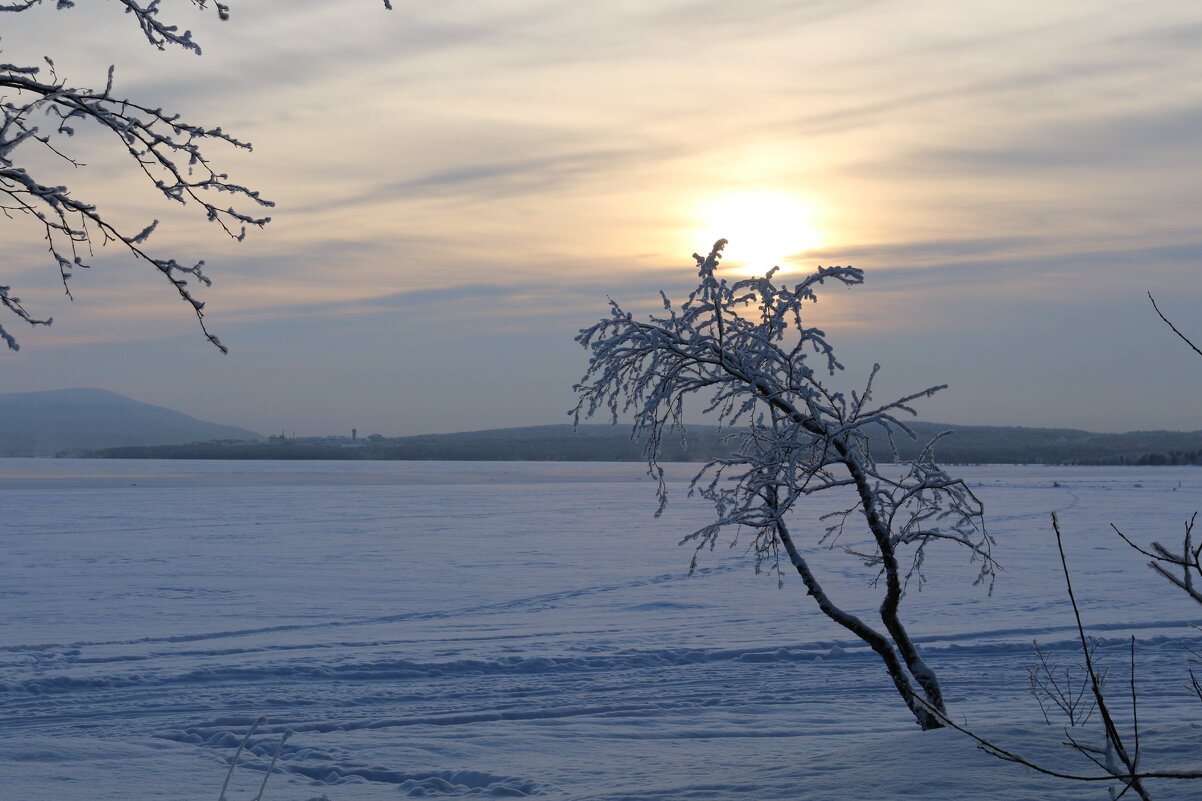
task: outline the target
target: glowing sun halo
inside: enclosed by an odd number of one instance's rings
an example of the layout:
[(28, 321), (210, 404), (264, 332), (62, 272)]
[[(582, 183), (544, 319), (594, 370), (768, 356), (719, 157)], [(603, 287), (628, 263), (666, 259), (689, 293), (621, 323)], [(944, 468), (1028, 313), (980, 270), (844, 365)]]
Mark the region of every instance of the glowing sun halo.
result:
[(821, 237), (814, 224), (814, 209), (802, 196), (785, 192), (749, 191), (721, 195), (704, 204), (699, 211), (700, 227), (697, 232), (697, 248), (707, 248), (720, 237), (730, 240), (726, 250), (727, 262), (738, 265), (750, 273), (761, 273), (783, 262), (787, 258), (821, 246)]

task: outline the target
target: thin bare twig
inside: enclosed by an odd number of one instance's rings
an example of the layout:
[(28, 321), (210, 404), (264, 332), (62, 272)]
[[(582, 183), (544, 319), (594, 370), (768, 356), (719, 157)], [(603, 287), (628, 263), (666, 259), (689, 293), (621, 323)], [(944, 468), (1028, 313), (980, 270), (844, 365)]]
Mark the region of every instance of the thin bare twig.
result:
[(1145, 801), (1151, 801), (1138, 776), (1137, 757), (1132, 757), (1125, 746), (1121, 735), (1106, 702), (1098, 672), (1095, 668), (1072, 583), (1071, 573), (1069, 569), (1063, 545), (1063, 539), (1057, 515), (1052, 513), (1052, 522), (1065, 581), (1066, 591), (1072, 606), (1080, 643), (1097, 708), (1103, 724), (1106, 739), (1125, 768), (1124, 781), (1129, 781), (1129, 786)]
[[(1202, 592), (1196, 587), (1196, 581), (1202, 581), (1202, 545), (1194, 546), (1193, 541), (1193, 532), (1198, 514), (1196, 511), (1186, 523), (1181, 554), (1172, 552), (1158, 541), (1152, 541), (1151, 550), (1143, 548), (1112, 524), (1111, 527), (1126, 544), (1139, 553), (1149, 558), (1148, 566), (1183, 591), (1197, 603), (1202, 604)], [(1180, 577), (1164, 567), (1167, 563), (1180, 569)]]
[(1202, 357), (1202, 350), (1197, 346), (1179, 330), (1175, 326), (1160, 310), (1152, 294), (1148, 291), (1148, 296), (1153, 306), (1155, 311), (1162, 321), (1183, 341), (1198, 355)]

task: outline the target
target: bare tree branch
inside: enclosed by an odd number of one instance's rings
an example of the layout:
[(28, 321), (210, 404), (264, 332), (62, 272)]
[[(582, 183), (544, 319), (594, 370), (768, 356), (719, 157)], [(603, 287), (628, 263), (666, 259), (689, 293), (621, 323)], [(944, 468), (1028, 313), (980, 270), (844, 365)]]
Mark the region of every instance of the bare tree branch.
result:
[[(1192, 535), (1197, 516), (1196, 511), (1185, 524), (1184, 540), (1179, 554), (1169, 550), (1157, 540), (1152, 543), (1150, 551), (1138, 545), (1113, 524), (1111, 527), (1128, 546), (1150, 559), (1148, 566), (1187, 594), (1197, 603), (1202, 604), (1202, 591), (1199, 591), (1197, 583), (1202, 581), (1202, 544), (1194, 546)], [(1179, 569), (1180, 577), (1164, 566), (1170, 565)]]
[(1202, 350), (1197, 346), (1180, 331), (1175, 326), (1160, 310), (1152, 294), (1148, 291), (1148, 296), (1157, 314), (1164, 323), (1183, 341), (1198, 355), (1202, 357)]
[[(1016, 751), (997, 744), (984, 737), (967, 726), (959, 723), (945, 715), (940, 715), (943, 725), (968, 736), (985, 752), (1005, 761), (1021, 765), (1043, 775), (1073, 781), (1097, 783), (1112, 783), (1117, 781), (1160, 779), (1195, 780), (1202, 778), (1202, 771), (1141, 771), (1133, 776), (1117, 776), (1110, 774), (1082, 774), (1054, 769), (1026, 757)], [(1089, 750), (1090, 746), (1080, 746), (1084, 753)]]
[[(1072, 605), (1081, 647), (1098, 712), (1103, 723), (1107, 742), (1122, 763), (1125, 769), (1124, 778), (1140, 797), (1146, 801), (1149, 797), (1138, 777), (1138, 728), (1135, 729), (1136, 750), (1133, 757), (1125, 746), (1121, 735), (1106, 702), (1099, 675), (1094, 666), (1093, 657), (1085, 632), (1072, 584), (1071, 576), (1063, 546), (1063, 540), (1057, 515), (1053, 512), (1052, 521), (1065, 581), (1066, 591)], [(1134, 639), (1132, 639), (1132, 663), (1134, 663)], [(1134, 698), (1134, 675), (1132, 674), (1132, 693)]]
[[(1029, 691), (1039, 705), (1046, 722), (1051, 726), (1051, 720), (1048, 714), (1048, 704), (1054, 706), (1068, 721), (1070, 728), (1087, 725), (1096, 709), (1096, 703), (1092, 695), (1085, 695), (1091, 690), (1085, 665), (1077, 666), (1081, 676), (1074, 676), (1072, 667), (1056, 667), (1035, 642), (1034, 649), (1037, 659), (1036, 666), (1028, 670)], [(1091, 640), (1090, 647), (1091, 655), (1097, 644)], [(1099, 684), (1104, 684), (1104, 672), (1099, 678)]]
[[(1131, 790), (1143, 801), (1151, 799), (1144, 782), (1151, 779), (1202, 780), (1202, 770), (1146, 770), (1141, 767), (1142, 748), (1136, 679), (1135, 637), (1130, 637), (1129, 656), (1129, 692), (1132, 718), (1131, 731), (1133, 747), (1129, 750), (1111, 712), (1103, 690), (1104, 672), (1096, 666), (1094, 644), (1087, 638), (1073, 584), (1057, 515), (1053, 512), (1052, 521), (1068, 597), (1072, 606), (1078, 635), (1078, 645), (1084, 660), (1084, 667), (1094, 704), (1103, 723), (1104, 745), (1100, 748), (1083, 742), (1065, 729), (1066, 744), (1103, 771), (1103, 775), (1075, 773), (1050, 768), (1011, 749), (993, 742), (975, 732), (966, 724), (957, 723), (942, 712), (935, 712), (943, 724), (968, 736), (985, 752), (1000, 759), (1022, 765), (1041, 774), (1070, 781), (1119, 783), (1123, 789), (1116, 793), (1111, 790), (1111, 799), (1118, 799)], [(1047, 695), (1069, 718), (1070, 726), (1075, 726), (1074, 715), (1080, 696), (1055, 686)], [(1202, 700), (1202, 684), (1191, 670), (1192, 689)], [(1046, 676), (1055, 675), (1036, 646)], [(1041, 701), (1040, 706), (1047, 720), (1047, 709)], [(1143, 551), (1124, 537), (1135, 549)], [(1040, 683), (1045, 692), (1048, 685)]]

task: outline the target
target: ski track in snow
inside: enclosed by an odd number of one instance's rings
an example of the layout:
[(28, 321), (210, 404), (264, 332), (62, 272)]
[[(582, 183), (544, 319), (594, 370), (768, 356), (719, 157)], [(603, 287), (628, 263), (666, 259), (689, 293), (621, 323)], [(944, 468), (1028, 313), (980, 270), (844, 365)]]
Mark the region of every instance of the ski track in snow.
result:
[[(707, 520), (707, 507), (676, 492), (665, 516), (654, 520), (653, 484), (633, 464), (380, 464), (114, 463), (0, 459), (0, 500), (10, 512), (1, 533), (0, 608), (0, 798), (39, 801), (215, 798), (233, 754), (260, 715), (228, 794), (232, 801), (252, 798), (286, 731), (268, 796), (283, 801), (532, 796), (554, 799), (996, 798), (1097, 798), (1099, 789), (1051, 783), (987, 757), (950, 732), (916, 732), (873, 654), (817, 613), (795, 580), (755, 576), (743, 545), (704, 552), (695, 576), (684, 572), (691, 552), (675, 543)], [(1003, 572), (992, 597), (972, 583), (974, 567), (952, 548), (933, 549), (926, 563), (930, 584), (906, 597), (906, 619), (945, 688), (954, 715), (1038, 749), (1074, 768), (1026, 690), (1033, 639), (1063, 663), (1075, 661), (1075, 630), (1063, 591), (1048, 514), (1059, 512), (1087, 626), (1117, 677), (1125, 668), (1129, 635), (1137, 636), (1142, 720), (1170, 763), (1198, 761), (1200, 729), (1179, 720), (1186, 693), (1183, 648), (1198, 645), (1198, 610), (1169, 590), (1108, 529), (1112, 521), (1138, 541), (1178, 542), (1185, 518), (1202, 504), (1202, 472), (1186, 468), (979, 467), (959, 469), (985, 501)], [(807, 552), (835, 595), (868, 618), (874, 613), (870, 573), (840, 550), (814, 547)], [(817, 531), (832, 502), (802, 511), (797, 530)], [(1193, 798), (1188, 788), (1165, 784), (1156, 798)], [(677, 486), (692, 473), (681, 465), (670, 470)]]

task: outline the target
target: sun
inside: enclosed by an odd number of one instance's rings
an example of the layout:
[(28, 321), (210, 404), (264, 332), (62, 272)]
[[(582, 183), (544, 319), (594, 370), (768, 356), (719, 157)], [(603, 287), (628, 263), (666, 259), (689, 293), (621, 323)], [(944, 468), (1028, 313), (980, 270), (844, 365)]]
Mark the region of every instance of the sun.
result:
[(734, 265), (747, 274), (760, 274), (775, 266), (787, 267), (786, 261), (822, 246), (822, 239), (815, 223), (815, 207), (804, 196), (784, 191), (743, 191), (719, 195), (701, 204), (696, 217), (701, 223), (695, 234), (698, 249), (706, 248), (719, 238), (727, 238), (726, 263)]

